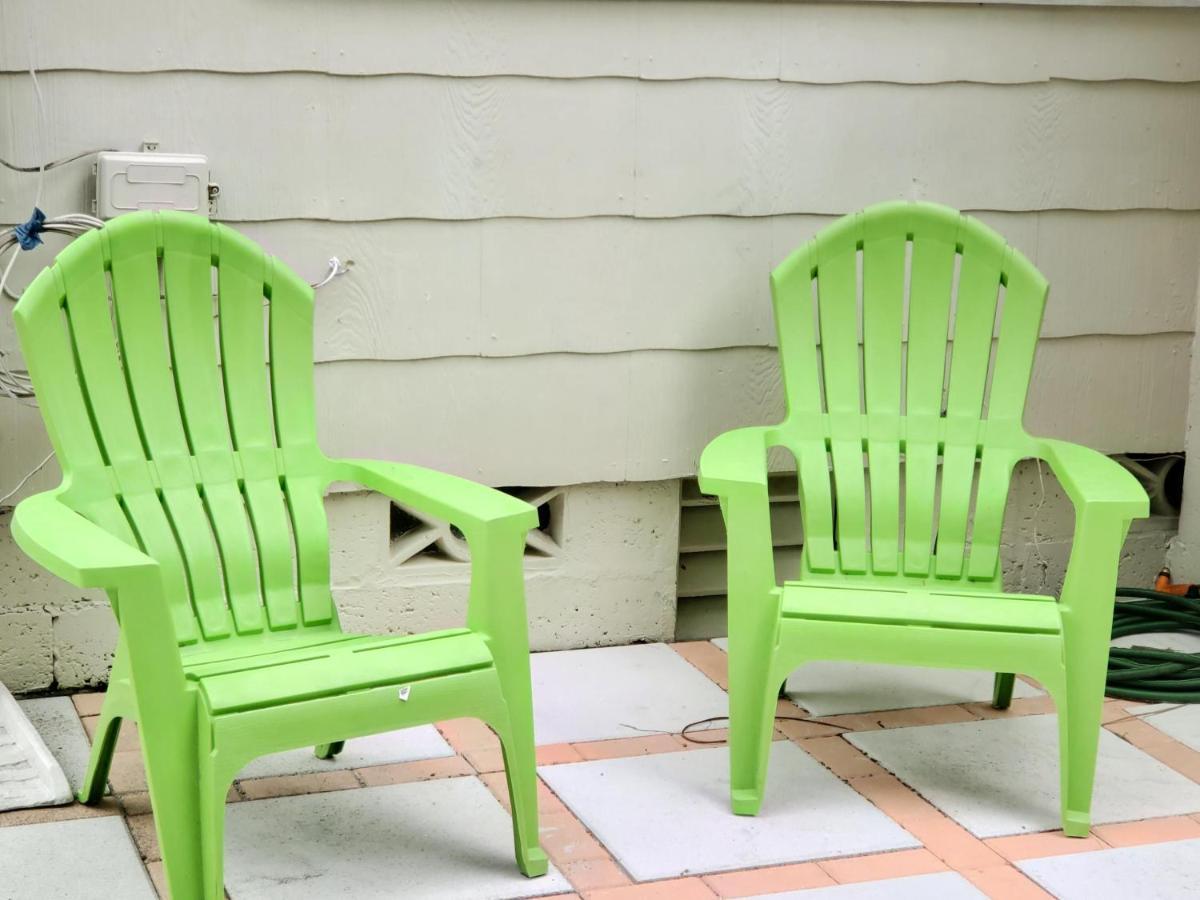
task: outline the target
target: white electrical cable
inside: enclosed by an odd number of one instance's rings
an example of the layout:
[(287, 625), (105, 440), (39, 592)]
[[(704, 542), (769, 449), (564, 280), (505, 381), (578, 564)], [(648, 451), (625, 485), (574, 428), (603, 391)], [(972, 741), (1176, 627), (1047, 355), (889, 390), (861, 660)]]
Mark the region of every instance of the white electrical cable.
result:
[[(45, 102), (32, 62), (29, 71), (33, 84), (37, 107), (37, 134), (39, 163), (34, 208), (40, 207), (46, 168), (44, 147), (45, 139)], [(22, 400), (33, 396), (32, 386), (27, 372), (9, 369), (3, 358), (5, 354), (0, 351), (0, 393), (15, 399)], [(70, 215), (53, 218), (53, 231), (75, 235), (96, 226), (91, 221), (99, 225), (99, 221), (89, 216)], [(0, 294), (8, 295), (6, 286), (17, 256), (21, 251), (15, 230), (10, 228), (0, 241), (0, 257), (11, 247), (16, 246), (0, 277)], [(19, 480), (17, 484), (0, 498), (0, 505), (4, 504), (14, 496), (39, 472), (50, 462), (54, 455), (52, 450), (42, 461)], [(32, 41), (30, 56), (32, 60)]]
[(43, 193), (45, 168), (45, 112), (44, 99), (32, 60), (31, 62), (29, 72), (34, 88), (38, 116), (37, 127), (38, 150), (37, 157), (42, 162), (39, 162), (38, 177), (34, 203), (35, 208), (40, 207)]
[[(89, 214), (71, 213), (58, 216), (46, 218), (41, 228), (42, 232), (61, 234), (71, 237), (77, 237), (89, 231), (103, 226), (103, 221)], [(19, 245), (14, 227), (0, 231), (0, 256), (10, 248)], [(0, 293), (14, 301), (19, 300), (19, 295), (15, 294), (7, 288), (8, 275), (12, 267), (11, 259), (0, 281)], [(19, 253), (19, 248), (13, 258)]]
[[(45, 162), (45, 136), (46, 132), (45, 101), (35, 68), (32, 64), (28, 70), (32, 82), (37, 110), (37, 155), (40, 161), (37, 166), (20, 166), (0, 157), (0, 166), (19, 173), (38, 174), (33, 207), (39, 208), (42, 201), (46, 172), (103, 151), (92, 150)], [(0, 349), (0, 396), (24, 402), (34, 396), (33, 385), (26, 370), (8, 367), (5, 358), (8, 354)], [(104, 225), (102, 219), (83, 213), (72, 213), (46, 218), (39, 231), (66, 235), (73, 238)], [(21, 250), (15, 227), (0, 231), (0, 259), (11, 249), (11, 254), (0, 275), (0, 295), (17, 302), (21, 297), (8, 289), (8, 281)], [(315, 290), (321, 288), (349, 270), (337, 256), (328, 259), (328, 271), (320, 281), (310, 283)], [(0, 506), (15, 495), (54, 456), (52, 452), (19, 482), (13, 489), (0, 498)]]
[[(45, 101), (35, 69), (32, 65), (29, 72), (33, 86), (37, 112), (37, 152), (40, 163), (35, 167), (22, 167), (4, 160), (0, 161), (6, 167), (18, 172), (37, 173), (34, 208), (40, 207), (44, 191), (45, 171), (76, 160), (89, 154), (79, 154), (45, 163)], [(104, 224), (98, 218), (81, 212), (47, 218), (42, 224), (42, 231), (75, 237)], [(7, 354), (0, 350), (0, 395), (23, 401), (34, 396), (33, 387), (27, 372), (9, 367), (4, 358)], [(0, 295), (15, 301), (20, 297), (8, 289), (8, 280), (21, 250), (15, 227), (0, 232), (0, 258), (12, 247), (12, 253), (0, 276)]]
[(52, 450), (44, 459), (21, 479), (14, 488), (4, 495), (0, 497), (0, 505), (2, 505), (17, 493), (40, 471), (47, 465), (54, 456), (54, 452)]
[(32, 166), (20, 166), (0, 156), (0, 166), (15, 172), (25, 174), (30, 174), (49, 171), (55, 168), (72, 163), (102, 152), (117, 152), (112, 148), (98, 148), (74, 154), (70, 156)]
[(345, 274), (349, 271), (341, 262), (339, 258), (335, 256), (328, 260), (328, 270), (325, 276), (321, 279), (315, 282), (310, 282), (310, 286), (316, 289), (322, 288), (328, 284), (336, 277)]

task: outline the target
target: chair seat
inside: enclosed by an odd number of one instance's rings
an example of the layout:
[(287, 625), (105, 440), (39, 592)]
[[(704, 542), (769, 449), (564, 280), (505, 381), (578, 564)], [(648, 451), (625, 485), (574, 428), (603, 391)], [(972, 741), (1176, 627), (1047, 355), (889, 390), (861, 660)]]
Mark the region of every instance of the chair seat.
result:
[(197, 682), (210, 712), (219, 715), (344, 694), (361, 690), (491, 667), (491, 652), (482, 637), (464, 628), (409, 636), (328, 634), (324, 643), (206, 661), (184, 662), (187, 679)]
[(892, 625), (911, 625), (924, 627), (1046, 634), (1060, 634), (1061, 620), (1057, 600), (1048, 596), (944, 590), (924, 588), (904, 588), (788, 582), (783, 587), (782, 612), (785, 617), (817, 620)]

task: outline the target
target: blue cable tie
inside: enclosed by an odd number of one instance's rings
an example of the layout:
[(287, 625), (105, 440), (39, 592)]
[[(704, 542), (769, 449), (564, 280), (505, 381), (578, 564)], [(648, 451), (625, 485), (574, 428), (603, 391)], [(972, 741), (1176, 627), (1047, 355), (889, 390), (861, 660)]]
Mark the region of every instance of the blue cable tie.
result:
[(32, 250), (43, 243), (39, 233), (45, 230), (44, 224), (46, 216), (40, 208), (35, 207), (33, 213), (26, 222), (14, 228), (14, 233), (21, 249), (27, 251)]

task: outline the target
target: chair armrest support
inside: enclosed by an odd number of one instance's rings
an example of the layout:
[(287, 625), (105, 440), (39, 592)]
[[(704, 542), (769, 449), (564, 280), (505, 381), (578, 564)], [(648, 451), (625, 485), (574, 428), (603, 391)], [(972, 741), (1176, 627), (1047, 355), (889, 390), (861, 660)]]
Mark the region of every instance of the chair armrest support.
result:
[(728, 595), (732, 612), (734, 603), (774, 591), (776, 586), (767, 479), (767, 456), (769, 427), (750, 427), (725, 432), (710, 442), (701, 455), (699, 470), (699, 482), (702, 490), (720, 497), (727, 535)]
[(1090, 448), (1055, 440), (1042, 439), (1036, 442), (1038, 455), (1048, 463), (1075, 507), (1075, 527), (1071, 552), (1060, 598), (1066, 639), (1069, 644), (1082, 645), (1097, 655), (1096, 666), (1107, 656), (1120, 554), (1131, 520), (1148, 516), (1149, 498), (1134, 476), (1113, 460)]
[(722, 497), (746, 491), (756, 493), (758, 489), (767, 490), (767, 439), (771, 429), (764, 427), (750, 427), (732, 430), (719, 435), (706, 446), (700, 457), (698, 478), (701, 489), (706, 493)]

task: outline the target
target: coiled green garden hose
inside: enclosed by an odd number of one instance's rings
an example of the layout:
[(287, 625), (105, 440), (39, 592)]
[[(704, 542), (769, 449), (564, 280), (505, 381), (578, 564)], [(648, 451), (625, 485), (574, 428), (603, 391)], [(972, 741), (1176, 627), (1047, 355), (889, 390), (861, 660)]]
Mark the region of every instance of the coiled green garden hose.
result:
[[(1110, 649), (1106, 696), (1150, 702), (1200, 703), (1200, 654), (1143, 647)], [(1200, 633), (1200, 599), (1133, 587), (1117, 587), (1117, 597), (1141, 598), (1116, 603), (1112, 629), (1112, 639), (1143, 633), (1179, 632)]]

